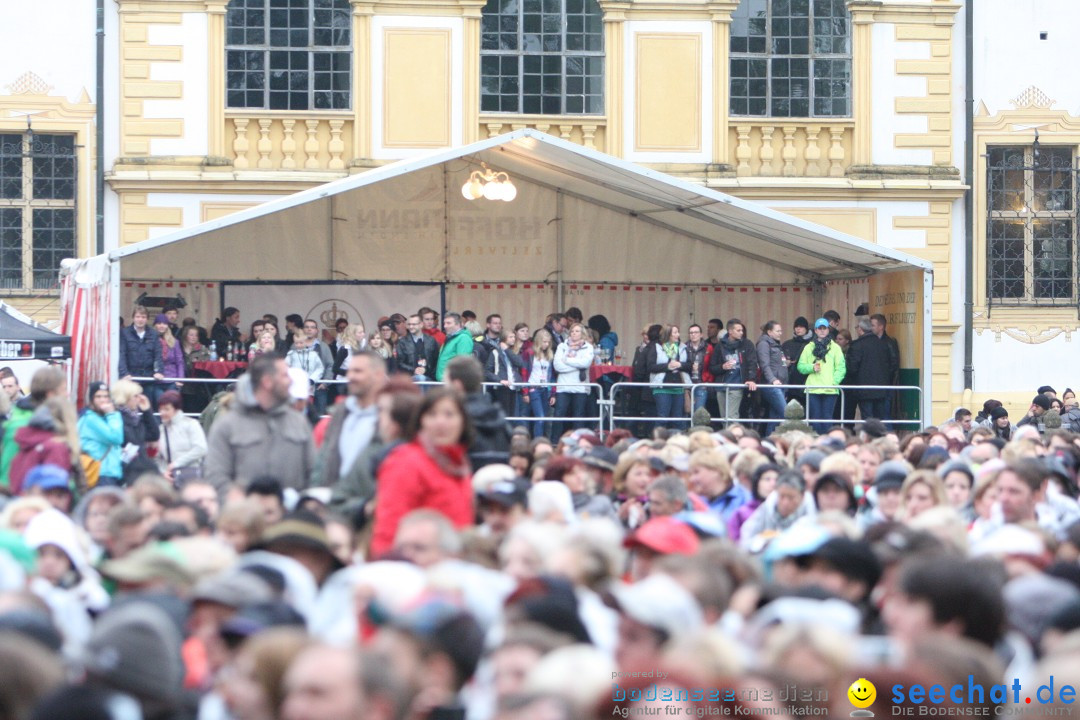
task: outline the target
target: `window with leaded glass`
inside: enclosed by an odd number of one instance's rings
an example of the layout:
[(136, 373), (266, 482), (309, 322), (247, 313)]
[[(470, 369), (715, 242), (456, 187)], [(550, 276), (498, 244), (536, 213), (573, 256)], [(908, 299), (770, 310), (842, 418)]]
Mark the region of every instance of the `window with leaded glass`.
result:
[(56, 289), (61, 259), (76, 256), (76, 161), (74, 136), (26, 132), (0, 134), (0, 290), (39, 290)]
[(226, 17), (226, 101), (228, 107), (285, 110), (328, 110), (349, 109), (351, 105), (351, 6), (349, 0), (230, 0)]
[(777, 117), (845, 117), (851, 115), (851, 60), (850, 19), (845, 0), (742, 0), (732, 16), (730, 32), (730, 114), (738, 116)]
[(987, 155), (987, 226), (986, 235), (988, 296), (992, 304), (1070, 304), (1076, 299), (1077, 187), (1072, 147), (1041, 147), (1037, 146), (991, 147)]
[(489, 0), (483, 11), (481, 49), (481, 111), (532, 114), (603, 114), (603, 90), (604, 72), (602, 12), (596, 0)]

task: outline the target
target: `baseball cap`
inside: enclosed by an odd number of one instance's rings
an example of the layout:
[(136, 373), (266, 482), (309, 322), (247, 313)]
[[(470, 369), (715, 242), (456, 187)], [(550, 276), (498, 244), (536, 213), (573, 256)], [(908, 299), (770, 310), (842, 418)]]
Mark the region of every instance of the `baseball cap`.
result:
[(799, 522), (776, 537), (766, 548), (763, 559), (768, 562), (788, 557), (798, 557), (812, 555), (833, 536), (823, 527), (812, 522)]
[(69, 489), (69, 473), (58, 466), (53, 464), (42, 464), (31, 469), (24, 478), (24, 490), (36, 486), (43, 490), (56, 489)]
[(493, 485), (500, 482), (513, 480), (517, 477), (517, 473), (510, 465), (503, 463), (493, 463), (480, 468), (474, 472), (472, 479), (472, 486), (475, 493), (481, 494)]
[(582, 457), (583, 462), (587, 465), (598, 468), (602, 470), (613, 471), (618, 461), (618, 454), (609, 448), (604, 446), (595, 446)]
[(824, 318), (818, 318), (814, 324), (814, 328), (816, 329), (820, 327), (829, 327), (829, 322)]
[(494, 482), (485, 489), (477, 494), (481, 500), (491, 502), (507, 508), (517, 505), (527, 507), (527, 495), (529, 486), (528, 482), (522, 479), (502, 480)]
[(719, 515), (713, 512), (697, 511), (688, 511), (684, 510), (671, 517), (686, 524), (703, 539), (717, 537), (722, 538), (727, 536), (727, 527)]
[(654, 573), (636, 583), (612, 588), (612, 594), (620, 611), (629, 618), (646, 626), (663, 631), (670, 637), (683, 636), (700, 630), (704, 622), (700, 607), (692, 595), (674, 579), (664, 573)]
[(624, 548), (643, 547), (663, 555), (674, 554), (693, 555), (698, 551), (700, 544), (697, 534), (686, 524), (670, 517), (660, 517), (650, 519), (624, 540)]
[(889, 489), (899, 489), (902, 485), (905, 479), (912, 471), (911, 467), (907, 462), (896, 460), (892, 460), (880, 464), (875, 472), (874, 487), (880, 490)]

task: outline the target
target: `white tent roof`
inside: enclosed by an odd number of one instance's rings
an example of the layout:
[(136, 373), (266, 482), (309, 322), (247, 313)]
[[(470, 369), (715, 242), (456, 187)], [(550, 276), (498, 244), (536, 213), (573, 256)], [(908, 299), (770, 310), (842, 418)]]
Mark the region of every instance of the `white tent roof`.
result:
[[(562, 271), (563, 280), (588, 282), (787, 283), (855, 278), (896, 270), (933, 270), (927, 261), (579, 146), (526, 128), (469, 145), (378, 168), (109, 253), (110, 261), (120, 261), (123, 279), (260, 280), (545, 281)], [(512, 203), (464, 200), (459, 187), (481, 163), (508, 173), (520, 192)]]

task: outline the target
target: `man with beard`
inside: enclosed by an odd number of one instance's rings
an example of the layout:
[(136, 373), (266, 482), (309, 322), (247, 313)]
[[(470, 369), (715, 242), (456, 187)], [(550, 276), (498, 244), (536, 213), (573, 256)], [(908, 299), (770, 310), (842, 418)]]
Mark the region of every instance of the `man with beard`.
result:
[(314, 463), (314, 447), (310, 425), (303, 415), (290, 407), (290, 377), (285, 360), (271, 353), (255, 357), (246, 373), (238, 382), (232, 409), (217, 419), (210, 432), (206, 471), (206, 478), (218, 489), (233, 481), (245, 486), (252, 478), (268, 475), (280, 478), (284, 486), (302, 489), (307, 486)]

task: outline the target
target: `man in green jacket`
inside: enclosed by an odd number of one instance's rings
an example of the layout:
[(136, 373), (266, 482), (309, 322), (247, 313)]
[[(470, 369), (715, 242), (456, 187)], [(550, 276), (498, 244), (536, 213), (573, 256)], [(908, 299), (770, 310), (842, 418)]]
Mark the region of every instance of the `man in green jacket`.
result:
[(454, 313), (447, 313), (444, 317), (444, 329), (447, 339), (441, 350), (437, 365), (435, 377), (436, 381), (440, 382), (444, 381), (444, 374), (447, 363), (456, 356), (473, 354), (474, 340), (463, 327), (460, 314)]
[(0, 446), (0, 488), (9, 488), (9, 472), (12, 460), (18, 452), (19, 447), (15, 440), (16, 431), (28, 424), (36, 408), (50, 398), (66, 392), (66, 377), (63, 371), (53, 365), (38, 370), (32, 378), (30, 395), (22, 398), (15, 403), (7, 420), (4, 424), (2, 446)]
[(806, 376), (807, 417), (817, 434), (825, 434), (831, 425), (835, 405), (839, 391), (837, 387), (846, 376), (846, 362), (841, 347), (831, 339), (829, 321), (820, 317), (814, 324), (814, 340), (805, 346), (799, 358), (797, 366), (798, 371)]

